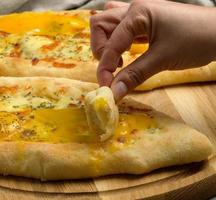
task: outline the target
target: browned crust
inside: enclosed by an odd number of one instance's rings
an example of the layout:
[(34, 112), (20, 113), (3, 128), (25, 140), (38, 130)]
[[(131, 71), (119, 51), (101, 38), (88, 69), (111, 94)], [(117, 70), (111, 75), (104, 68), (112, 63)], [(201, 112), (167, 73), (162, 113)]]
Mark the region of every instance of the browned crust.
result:
[(67, 63), (73, 63), (74, 67), (70, 68), (66, 68), (56, 67), (53, 66), (52, 62), (40, 61), (36, 63), (38, 64), (32, 64), (32, 60), (25, 59), (21, 58), (16, 58), (6, 57), (0, 59), (0, 75), (3, 76), (27, 77), (41, 76), (54, 77), (60, 77), (73, 79), (96, 83), (97, 82), (96, 78), (96, 74), (97, 62), (95, 61), (84, 62), (80, 61), (74, 61), (68, 60)]

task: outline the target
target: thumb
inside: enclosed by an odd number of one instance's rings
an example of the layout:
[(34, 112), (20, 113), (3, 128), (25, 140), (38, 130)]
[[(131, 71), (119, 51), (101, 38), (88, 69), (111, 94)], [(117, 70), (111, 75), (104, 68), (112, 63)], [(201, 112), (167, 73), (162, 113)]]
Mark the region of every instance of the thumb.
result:
[(123, 98), (124, 96), (135, 88), (153, 75), (161, 71), (162, 71), (161, 63), (162, 59), (160, 58), (160, 54), (155, 51), (153, 47), (143, 54), (133, 62), (122, 70), (117, 74), (112, 82), (111, 87), (112, 90), (116, 101), (117, 102)]

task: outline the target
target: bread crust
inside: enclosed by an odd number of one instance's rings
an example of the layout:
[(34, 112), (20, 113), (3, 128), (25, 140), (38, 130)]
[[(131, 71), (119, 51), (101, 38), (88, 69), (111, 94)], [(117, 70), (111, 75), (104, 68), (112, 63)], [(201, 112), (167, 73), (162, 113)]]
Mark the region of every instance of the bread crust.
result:
[(157, 74), (153, 76), (147, 80), (142, 84), (135, 89), (143, 91), (150, 90), (161, 87), (187, 83), (202, 82), (216, 81), (216, 62), (212, 62), (207, 65), (198, 68), (194, 68), (182, 70), (174, 71), (164, 71)]
[[(98, 63), (96, 60), (87, 62), (77, 61), (71, 61), (75, 64), (75, 68), (59, 68), (53, 67), (51, 63), (43, 61), (39, 61), (37, 65), (32, 65), (31, 61), (26, 59), (5, 57), (0, 59), (0, 76), (15, 76), (20, 77), (37, 76), (60, 77), (67, 78), (84, 81), (88, 82), (97, 83), (96, 72)], [(135, 90), (146, 91), (161, 87), (187, 83), (216, 81), (216, 62), (212, 62), (204, 67), (190, 69), (174, 71), (167, 71), (161, 72), (153, 76), (137, 87)], [(129, 57), (126, 63), (127, 64), (132, 61)]]
[(69, 78), (72, 79), (95, 83), (97, 82), (96, 75), (97, 61), (91, 61), (87, 62), (77, 61), (73, 60), (72, 62), (75, 66), (76, 67), (68, 68), (54, 67), (51, 62), (41, 61), (38, 62), (37, 65), (33, 65), (31, 60), (21, 58), (3, 57), (5, 58), (0, 58), (0, 75), (3, 76), (25, 77), (35, 77), (40, 76)]
[[(101, 175), (129, 173), (130, 174), (141, 174), (146, 173), (158, 168), (200, 161), (206, 159), (211, 153), (212, 149), (211, 144), (206, 136), (191, 128), (186, 125), (179, 122), (142, 104), (135, 102), (131, 99), (124, 99), (119, 107), (121, 112), (133, 113), (136, 112), (142, 113), (151, 117), (155, 120), (159, 129), (156, 133), (146, 130), (137, 132), (134, 138), (134, 142), (129, 145), (121, 145), (116, 149), (110, 149), (108, 144), (112, 142), (112, 139), (99, 143), (78, 143), (74, 142), (68, 143), (62, 143), (36, 142), (20, 141), (0, 142), (0, 173), (6, 175), (14, 175), (46, 180), (74, 179), (103, 176)], [(72, 95), (77, 98), (84, 92), (86, 93), (96, 88), (97, 84), (83, 82), (61, 78), (54, 78), (35, 77), (31, 78), (0, 78), (0, 86), (6, 85), (10, 88), (16, 83), (21, 91), (26, 85), (31, 85), (34, 91), (42, 91), (44, 84), (49, 89), (39, 95), (47, 95), (59, 90), (60, 87), (68, 88), (64, 95)]]

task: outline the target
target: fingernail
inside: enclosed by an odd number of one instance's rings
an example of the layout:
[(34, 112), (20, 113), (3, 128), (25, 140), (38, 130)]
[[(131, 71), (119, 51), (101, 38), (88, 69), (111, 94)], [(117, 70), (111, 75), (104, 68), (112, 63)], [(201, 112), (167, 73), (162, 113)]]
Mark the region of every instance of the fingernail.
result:
[(113, 92), (116, 103), (117, 102), (123, 98), (127, 93), (128, 90), (127, 87), (125, 83), (121, 81), (118, 82), (111, 86), (111, 88)]

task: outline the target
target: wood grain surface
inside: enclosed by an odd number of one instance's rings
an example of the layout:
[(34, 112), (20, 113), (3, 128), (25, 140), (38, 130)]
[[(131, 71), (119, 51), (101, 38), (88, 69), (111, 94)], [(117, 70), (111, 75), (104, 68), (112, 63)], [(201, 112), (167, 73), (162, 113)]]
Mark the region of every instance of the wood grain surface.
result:
[(12, 177), (0, 177), (0, 199), (9, 200), (20, 199), (24, 200), (39, 199), (50, 199), (54, 200), (59, 199), (97, 199), (101, 200), (112, 199), (120, 199), (127, 200), (132, 199), (163, 200), (167, 199), (174, 200), (193, 200), (206, 199), (216, 195), (216, 158), (215, 154), (216, 150), (216, 83), (207, 84), (201, 84), (185, 85), (166, 88), (143, 93), (136, 93), (132, 95), (133, 98), (171, 116), (172, 117), (186, 123), (194, 128), (207, 135), (213, 144), (214, 148), (214, 153), (207, 161), (199, 163), (161, 169), (145, 175), (121, 175), (109, 176), (93, 179), (70, 181), (41, 182), (36, 180)]

